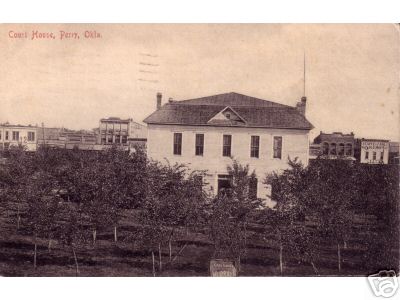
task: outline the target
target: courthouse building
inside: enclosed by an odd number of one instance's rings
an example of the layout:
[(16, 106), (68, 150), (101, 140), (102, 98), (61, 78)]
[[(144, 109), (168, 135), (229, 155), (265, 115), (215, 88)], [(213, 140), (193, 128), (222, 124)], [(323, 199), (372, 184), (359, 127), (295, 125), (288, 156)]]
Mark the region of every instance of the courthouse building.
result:
[[(228, 93), (188, 100), (178, 101), (171, 100), (161, 107), (161, 94), (157, 95), (157, 110), (143, 121), (148, 125), (147, 153), (150, 158), (163, 162), (186, 164), (191, 170), (207, 170), (207, 176), (203, 179), (214, 195), (220, 189), (226, 186), (230, 179), (227, 170), (227, 166), (233, 163), (231, 157), (236, 159), (243, 165), (249, 164), (250, 171), (254, 171), (257, 178), (256, 188), (258, 198), (267, 199), (267, 195), (271, 192), (269, 187), (262, 184), (266, 174), (288, 168), (288, 156), (292, 159), (296, 157), (306, 165), (308, 164), (309, 138), (309, 132), (314, 126), (305, 118), (306, 101), (305, 97), (294, 107), (260, 99), (236, 93)], [(266, 204), (272, 206), (273, 202)]]

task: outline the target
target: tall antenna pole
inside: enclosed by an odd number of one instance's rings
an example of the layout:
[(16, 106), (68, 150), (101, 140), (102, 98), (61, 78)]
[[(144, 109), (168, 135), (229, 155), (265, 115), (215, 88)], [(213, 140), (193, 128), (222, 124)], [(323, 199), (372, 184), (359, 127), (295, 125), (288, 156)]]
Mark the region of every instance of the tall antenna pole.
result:
[(303, 90), (303, 95), (305, 98), (306, 94), (306, 56), (305, 51), (304, 49), (303, 65), (304, 63), (303, 68), (303, 85), (304, 83)]

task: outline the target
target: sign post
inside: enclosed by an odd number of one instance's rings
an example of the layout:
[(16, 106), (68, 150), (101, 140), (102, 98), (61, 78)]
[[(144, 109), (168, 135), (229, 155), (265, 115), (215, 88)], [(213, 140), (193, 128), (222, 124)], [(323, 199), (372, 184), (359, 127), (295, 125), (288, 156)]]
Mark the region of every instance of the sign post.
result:
[(237, 272), (236, 268), (231, 260), (221, 259), (212, 259), (210, 262), (210, 276), (213, 277), (235, 277), (237, 276)]

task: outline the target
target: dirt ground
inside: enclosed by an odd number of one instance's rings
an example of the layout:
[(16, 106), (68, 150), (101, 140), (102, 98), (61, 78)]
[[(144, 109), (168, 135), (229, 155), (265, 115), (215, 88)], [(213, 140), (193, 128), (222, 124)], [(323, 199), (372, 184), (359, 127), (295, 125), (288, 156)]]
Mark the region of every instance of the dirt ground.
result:
[[(37, 269), (33, 267), (34, 246), (32, 237), (25, 235), (23, 230), (18, 231), (14, 223), (9, 222), (10, 218), (0, 218), (0, 275), (5, 276), (76, 276), (74, 257), (71, 249), (53, 242), (50, 253), (47, 246), (49, 241), (41, 240), (38, 245), (37, 262)], [(79, 265), (79, 276), (152, 276), (152, 260), (151, 253), (140, 248), (131, 243), (124, 242), (124, 236), (134, 225), (125, 218), (119, 229), (119, 241), (114, 243), (112, 230), (99, 230), (96, 245), (90, 245), (77, 249), (77, 257)], [(188, 244), (173, 263), (169, 264), (169, 253), (167, 245), (163, 246), (162, 253), (163, 268), (160, 272), (156, 263), (156, 276), (209, 276), (209, 262), (213, 253), (213, 245), (203, 233), (191, 233), (188, 239), (182, 238), (173, 242), (172, 255), (176, 255), (183, 245)], [(241, 261), (241, 267), (240, 276), (280, 276), (279, 267), (279, 249), (273, 240), (262, 240), (255, 228), (249, 239), (247, 251)], [(363, 265), (357, 240), (350, 240), (347, 249), (343, 249), (342, 256), (343, 260), (341, 273), (337, 269), (337, 263), (336, 248), (326, 246), (322, 251), (319, 260), (315, 262), (320, 275), (327, 276), (344, 276), (348, 275), (357, 276), (368, 274)], [(312, 266), (302, 262), (286, 254), (285, 259), (284, 276), (315, 276)]]

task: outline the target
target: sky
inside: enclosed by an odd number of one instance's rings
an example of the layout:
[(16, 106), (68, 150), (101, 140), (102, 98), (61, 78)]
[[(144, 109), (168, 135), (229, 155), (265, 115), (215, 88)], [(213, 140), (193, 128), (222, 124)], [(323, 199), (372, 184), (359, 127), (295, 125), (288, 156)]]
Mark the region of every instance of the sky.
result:
[[(306, 74), (307, 118), (315, 127), (311, 133), (311, 138), (321, 132), (354, 132), (357, 137), (399, 140), (400, 66), (400, 29), (392, 24), (168, 24), (44, 24), (1, 24), (0, 32), (0, 123), (27, 124), (39, 125), (43, 122), (46, 127), (64, 127), (72, 129), (91, 129), (97, 127), (100, 118), (111, 117), (132, 118), (139, 123), (156, 109), (156, 92), (163, 93), (163, 104), (170, 98), (182, 100), (230, 92), (235, 92), (293, 106), (303, 95), (304, 52), (306, 57)], [(32, 32), (53, 33), (55, 38), (31, 39)], [(60, 31), (77, 33), (80, 39), (66, 38), (60, 39)], [(96, 38), (85, 38), (85, 31), (91, 31)], [(26, 34), (26, 38), (15, 38), (14, 33)]]

